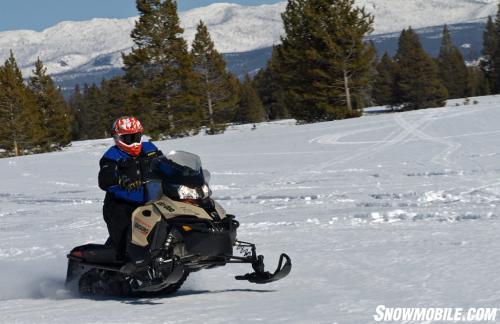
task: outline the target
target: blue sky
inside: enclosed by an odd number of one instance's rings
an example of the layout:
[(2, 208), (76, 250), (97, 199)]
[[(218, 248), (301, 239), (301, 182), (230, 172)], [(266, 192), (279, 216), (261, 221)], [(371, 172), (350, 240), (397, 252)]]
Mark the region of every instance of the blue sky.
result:
[[(19, 29), (31, 29), (40, 31), (61, 21), (70, 20), (85, 20), (97, 17), (102, 18), (123, 18), (137, 15), (137, 11), (135, 5), (135, 0), (0, 0), (0, 31)], [(246, 5), (252, 5), (281, 2), (279, 0), (178, 0), (178, 4), (180, 11), (203, 6), (213, 3), (222, 2), (240, 3)]]

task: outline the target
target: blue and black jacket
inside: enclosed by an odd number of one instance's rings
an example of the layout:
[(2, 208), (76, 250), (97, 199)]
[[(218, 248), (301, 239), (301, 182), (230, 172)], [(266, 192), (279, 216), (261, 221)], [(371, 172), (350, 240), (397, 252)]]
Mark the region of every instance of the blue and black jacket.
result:
[(153, 143), (149, 142), (143, 142), (141, 153), (138, 157), (134, 157), (122, 151), (116, 146), (111, 147), (100, 160), (99, 187), (103, 190), (107, 192), (106, 196), (106, 200), (115, 199), (134, 204), (144, 204), (146, 201), (144, 188), (142, 187), (138, 190), (130, 192), (119, 186), (119, 177), (124, 174), (131, 179), (136, 180), (147, 181), (151, 175), (151, 168), (153, 159), (163, 155)]

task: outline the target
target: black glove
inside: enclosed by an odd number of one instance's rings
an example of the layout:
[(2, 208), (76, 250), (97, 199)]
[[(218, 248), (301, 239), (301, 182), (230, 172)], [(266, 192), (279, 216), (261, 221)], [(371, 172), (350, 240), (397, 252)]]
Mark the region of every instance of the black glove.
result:
[(126, 175), (121, 175), (119, 178), (119, 186), (127, 190), (128, 191), (134, 191), (139, 190), (142, 185), (142, 184), (141, 180), (136, 179), (132, 179), (130, 178)]

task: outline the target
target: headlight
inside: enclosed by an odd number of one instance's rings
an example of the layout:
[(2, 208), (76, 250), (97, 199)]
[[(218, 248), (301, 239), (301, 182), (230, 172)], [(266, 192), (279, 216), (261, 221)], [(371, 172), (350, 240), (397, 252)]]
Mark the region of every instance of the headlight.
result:
[(197, 191), (196, 189), (193, 189), (186, 186), (179, 186), (178, 189), (178, 193), (179, 197), (181, 200), (186, 199), (195, 199), (195, 200), (200, 198), (200, 196)]
[(208, 185), (206, 184), (202, 187), (203, 195), (204, 193), (204, 198), (207, 198), (211, 196), (212, 192)]
[(211, 193), (211, 189), (206, 184), (202, 186), (204, 187), (192, 188), (185, 186), (179, 186), (178, 189), (178, 194), (180, 199), (182, 200), (187, 199), (191, 199), (195, 200), (200, 199), (204, 199), (210, 197)]

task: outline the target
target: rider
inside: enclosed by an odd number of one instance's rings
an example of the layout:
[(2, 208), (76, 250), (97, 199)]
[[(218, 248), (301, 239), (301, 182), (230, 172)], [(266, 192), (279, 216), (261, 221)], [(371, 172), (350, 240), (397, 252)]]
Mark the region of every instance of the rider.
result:
[(145, 203), (145, 192), (144, 183), (150, 176), (152, 159), (164, 155), (152, 142), (141, 142), (144, 130), (140, 121), (134, 117), (122, 117), (113, 122), (112, 133), (115, 145), (108, 149), (100, 161), (99, 182), (99, 187), (106, 192), (103, 209), (103, 214), (110, 236), (109, 241), (115, 250), (118, 261), (126, 261), (127, 255), (127, 245), (131, 221), (131, 216), (134, 210)]

